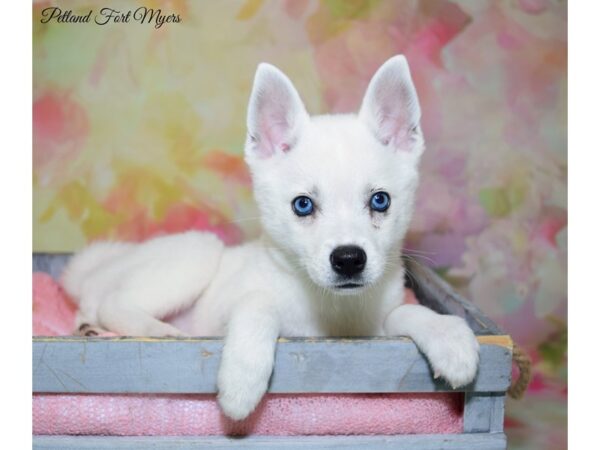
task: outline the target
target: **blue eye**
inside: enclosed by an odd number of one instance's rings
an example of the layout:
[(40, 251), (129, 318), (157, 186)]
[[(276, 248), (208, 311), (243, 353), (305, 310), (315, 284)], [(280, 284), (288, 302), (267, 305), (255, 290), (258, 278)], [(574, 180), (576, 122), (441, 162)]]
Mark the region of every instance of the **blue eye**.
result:
[(370, 207), (373, 211), (382, 212), (386, 211), (390, 205), (390, 198), (388, 193), (384, 192), (377, 192), (372, 195), (370, 202)]
[(306, 196), (299, 196), (294, 199), (292, 203), (292, 208), (295, 214), (301, 217), (309, 215), (313, 213), (314, 208), (312, 200)]

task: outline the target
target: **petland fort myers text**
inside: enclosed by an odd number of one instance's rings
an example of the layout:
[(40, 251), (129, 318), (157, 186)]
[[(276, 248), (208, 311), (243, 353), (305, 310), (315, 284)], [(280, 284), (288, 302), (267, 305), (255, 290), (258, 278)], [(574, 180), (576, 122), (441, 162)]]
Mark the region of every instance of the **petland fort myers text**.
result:
[(94, 23), (98, 25), (139, 23), (140, 24), (152, 24), (157, 29), (166, 24), (182, 22), (179, 14), (167, 13), (160, 9), (149, 8), (143, 6), (133, 10), (118, 10), (107, 7), (102, 8), (98, 11), (91, 10), (85, 14), (77, 14), (70, 10), (63, 10), (57, 7), (49, 7), (42, 10), (40, 22), (46, 24), (52, 22), (68, 24), (81, 24)]

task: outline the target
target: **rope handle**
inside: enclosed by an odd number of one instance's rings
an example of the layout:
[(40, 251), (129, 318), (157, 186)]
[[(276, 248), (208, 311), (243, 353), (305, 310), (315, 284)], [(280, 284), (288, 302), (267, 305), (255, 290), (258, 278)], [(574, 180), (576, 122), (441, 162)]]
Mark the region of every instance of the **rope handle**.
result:
[(508, 390), (508, 394), (511, 398), (516, 399), (522, 398), (531, 380), (531, 370), (532, 362), (530, 356), (521, 347), (514, 343), (513, 349), (512, 360), (517, 367), (519, 372), (519, 376), (512, 383)]

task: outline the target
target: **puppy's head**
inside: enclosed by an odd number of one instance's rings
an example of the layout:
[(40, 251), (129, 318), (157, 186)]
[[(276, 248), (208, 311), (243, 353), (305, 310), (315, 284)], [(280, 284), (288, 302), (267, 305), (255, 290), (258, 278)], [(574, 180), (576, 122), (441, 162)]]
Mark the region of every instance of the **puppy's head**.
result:
[(400, 253), (400, 247), (412, 214), (415, 191), (418, 183), (418, 164), (424, 145), (420, 125), (420, 107), (407, 62), (403, 56), (396, 56), (387, 61), (375, 74), (368, 87), (359, 114), (310, 117), (291, 81), (279, 69), (264, 63), (258, 67), (250, 100), (247, 120), (248, 130), (245, 153), (253, 178), (255, 197), (261, 212), (264, 229), (278, 246), (283, 249), (299, 270), (304, 270), (315, 284), (338, 294), (354, 294), (377, 282), (388, 267), (395, 267)]

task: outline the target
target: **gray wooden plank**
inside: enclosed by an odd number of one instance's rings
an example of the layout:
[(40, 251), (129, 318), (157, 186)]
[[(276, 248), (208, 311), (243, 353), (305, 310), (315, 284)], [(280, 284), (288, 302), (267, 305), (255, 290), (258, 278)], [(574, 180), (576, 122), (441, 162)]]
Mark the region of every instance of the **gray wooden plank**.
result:
[(442, 314), (450, 314), (459, 316), (464, 318), (477, 335), (501, 335), (506, 334), (473, 303), (465, 299), (455, 292), (452, 287), (430, 269), (408, 258), (404, 258), (404, 264), (407, 271), (407, 284), (414, 292), (420, 303)]
[(465, 403), (463, 419), (465, 433), (498, 432), (503, 432), (505, 397), (504, 393), (481, 393), (469, 392), (465, 394)]
[[(191, 338), (170, 339), (142, 338), (33, 338), (33, 392), (109, 393), (214, 393), (216, 376), (223, 344), (221, 339)], [(320, 339), (308, 338), (304, 339), (281, 339), (277, 345), (275, 365), (269, 391), (276, 393), (320, 392), (327, 393), (358, 392), (369, 393), (450, 391), (451, 387), (441, 380), (433, 380), (428, 363), (412, 341), (406, 338), (386, 338)], [(479, 374), (473, 384), (459, 390), (483, 392), (505, 391), (510, 384), (511, 350), (506, 346), (481, 343)]]
[(505, 431), (504, 430), (505, 402), (506, 398), (505, 394), (500, 395), (497, 393), (490, 396), (492, 400), (490, 407), (491, 407), (490, 418), (490, 427), (489, 432), (493, 433)]
[(71, 256), (71, 253), (34, 253), (32, 259), (32, 268), (33, 272), (44, 272), (50, 275), (55, 279), (58, 279)]
[(345, 448), (363, 449), (426, 450), (506, 450), (506, 436), (502, 433), (482, 434), (432, 435), (361, 436), (309, 436), (295, 437), (253, 436), (242, 438), (220, 437), (124, 437), (107, 436), (103, 437), (85, 436), (33, 436), (33, 449), (74, 450), (107, 449), (141, 449), (164, 450), (198, 448), (225, 449), (274, 449), (285, 448), (289, 450), (308, 450), (312, 449), (325, 450)]

